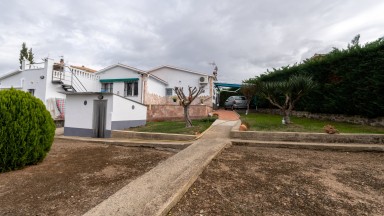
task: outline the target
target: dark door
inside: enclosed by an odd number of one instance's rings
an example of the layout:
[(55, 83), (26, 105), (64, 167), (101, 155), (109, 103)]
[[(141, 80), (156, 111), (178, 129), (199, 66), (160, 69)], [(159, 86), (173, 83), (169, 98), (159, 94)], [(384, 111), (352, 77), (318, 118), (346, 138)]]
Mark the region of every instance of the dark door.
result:
[(105, 136), (106, 117), (107, 101), (108, 100), (94, 100), (94, 113), (93, 120), (94, 136), (98, 138), (104, 138)]

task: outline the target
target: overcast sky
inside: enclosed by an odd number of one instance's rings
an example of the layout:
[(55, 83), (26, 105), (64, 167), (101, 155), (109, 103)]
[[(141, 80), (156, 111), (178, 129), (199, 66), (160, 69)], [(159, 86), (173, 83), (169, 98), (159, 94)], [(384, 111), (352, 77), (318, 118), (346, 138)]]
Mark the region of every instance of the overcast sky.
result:
[(362, 44), (373, 41), (384, 36), (384, 1), (380, 0), (229, 0), (120, 0), (97, 1), (93, 0), (0, 0), (0, 74), (12, 71), (19, 67), (18, 60), (22, 42), (26, 42), (28, 48), (33, 48), (36, 62), (46, 57), (59, 61), (60, 56), (64, 56), (65, 62), (74, 65), (82, 65), (98, 70), (116, 63), (121, 63), (144, 70), (150, 69), (162, 65), (170, 65), (204, 73), (211, 74), (213, 69), (209, 63), (214, 61), (219, 68), (218, 79), (225, 82), (239, 83), (243, 80), (259, 75), (269, 69), (290, 65), (310, 57), (316, 53), (328, 53), (333, 47), (345, 48), (355, 35), (360, 34)]

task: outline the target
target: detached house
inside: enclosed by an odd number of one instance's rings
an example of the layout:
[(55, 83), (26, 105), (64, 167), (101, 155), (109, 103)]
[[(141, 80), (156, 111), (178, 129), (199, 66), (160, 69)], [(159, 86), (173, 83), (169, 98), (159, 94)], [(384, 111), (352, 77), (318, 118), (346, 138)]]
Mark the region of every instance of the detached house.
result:
[(175, 97), (174, 87), (183, 87), (186, 94), (188, 93), (188, 87), (204, 87), (204, 92), (193, 104), (190, 109), (191, 118), (207, 116), (212, 110), (216, 100), (216, 90), (212, 87), (217, 75), (209, 75), (202, 73), (170, 66), (162, 66), (146, 71), (122, 64), (116, 64), (97, 71), (84, 67), (66, 65), (62, 59), (59, 64), (50, 59), (46, 59), (43, 63), (29, 65), (23, 62), (22, 69), (11, 72), (0, 77), (0, 89), (15, 88), (29, 92), (42, 100), (54, 118), (65, 118), (65, 135), (109, 137), (111, 131), (145, 124), (146, 120), (158, 120), (182, 118), (184, 112)]

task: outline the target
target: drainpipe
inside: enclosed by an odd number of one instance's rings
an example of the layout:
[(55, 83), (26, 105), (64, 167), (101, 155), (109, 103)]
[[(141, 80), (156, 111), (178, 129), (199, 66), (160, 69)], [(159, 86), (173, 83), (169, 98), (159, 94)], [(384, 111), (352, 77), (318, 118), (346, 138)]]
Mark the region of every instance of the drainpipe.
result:
[(146, 78), (145, 74), (142, 74), (142, 88), (141, 101), (144, 105), (145, 104), (145, 100), (146, 86), (146, 82), (147, 76)]

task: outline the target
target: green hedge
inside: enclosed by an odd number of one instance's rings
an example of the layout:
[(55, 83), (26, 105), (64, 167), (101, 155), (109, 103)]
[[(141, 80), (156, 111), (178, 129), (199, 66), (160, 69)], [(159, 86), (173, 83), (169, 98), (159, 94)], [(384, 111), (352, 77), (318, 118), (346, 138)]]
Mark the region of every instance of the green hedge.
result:
[[(368, 43), (363, 46), (357, 44), (349, 45), (347, 49), (341, 50), (335, 48), (328, 54), (305, 60), (302, 64), (297, 64), (270, 71), (258, 77), (248, 80), (248, 82), (252, 82), (256, 80), (265, 81), (275, 81), (286, 80), (291, 76), (297, 74), (303, 74), (312, 76), (314, 81), (318, 83), (318, 88), (306, 96), (296, 105), (296, 110), (307, 111), (315, 113), (326, 113), (352, 115), (359, 115), (367, 117), (377, 117), (384, 116), (384, 39), (381, 38), (373, 42)], [(261, 100), (259, 104), (264, 104)]]
[(50, 149), (54, 138), (55, 130), (55, 125), (43, 102), (29, 93), (13, 89), (0, 91), (0, 172), (3, 172), (21, 168), (27, 165), (35, 164), (43, 160)]

